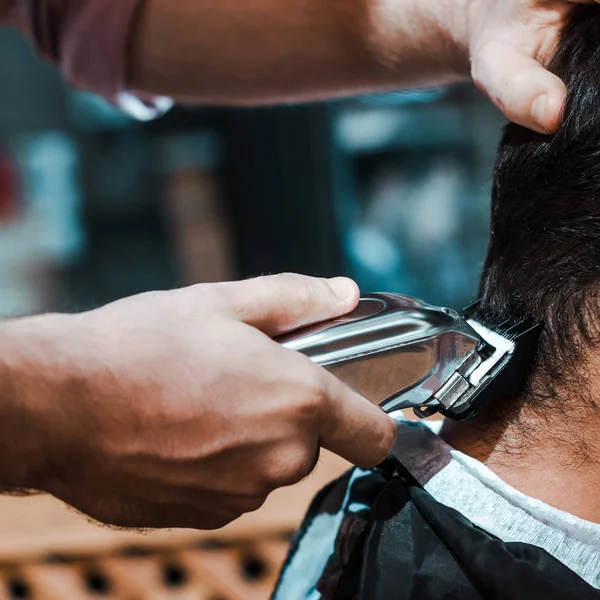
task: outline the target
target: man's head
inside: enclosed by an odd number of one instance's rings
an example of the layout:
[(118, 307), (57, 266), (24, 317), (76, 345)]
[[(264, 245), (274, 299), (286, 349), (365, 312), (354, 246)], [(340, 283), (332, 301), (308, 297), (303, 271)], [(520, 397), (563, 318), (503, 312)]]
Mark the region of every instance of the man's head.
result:
[(600, 287), (600, 6), (580, 6), (566, 31), (550, 68), (567, 83), (568, 93), (563, 122), (557, 134), (552, 137), (537, 134), (515, 125), (508, 126), (498, 154), (492, 198), (492, 235), (481, 286), (483, 300), (482, 311), (492, 320), (524, 316), (545, 320), (546, 326), (541, 341), (534, 372), (526, 395), (532, 402), (572, 393), (580, 393), (591, 349), (600, 335), (600, 307), (597, 300)]

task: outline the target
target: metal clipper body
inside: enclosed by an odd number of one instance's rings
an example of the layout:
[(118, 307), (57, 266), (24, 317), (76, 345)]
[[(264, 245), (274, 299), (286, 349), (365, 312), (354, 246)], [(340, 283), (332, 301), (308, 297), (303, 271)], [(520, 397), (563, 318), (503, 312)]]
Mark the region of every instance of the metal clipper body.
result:
[(518, 394), (526, 379), (542, 326), (525, 322), (503, 324), (499, 331), (493, 331), (470, 317), (474, 307), (467, 309), (462, 316), (450, 309), (432, 306), (414, 298), (395, 294), (379, 293), (363, 297), (355, 311), (347, 316), (296, 332), (280, 340), (285, 347), (302, 352), (316, 363), (326, 368), (359, 393), (391, 414), (411, 408), (420, 418), (439, 413), (458, 420), (471, 420), (492, 396)]

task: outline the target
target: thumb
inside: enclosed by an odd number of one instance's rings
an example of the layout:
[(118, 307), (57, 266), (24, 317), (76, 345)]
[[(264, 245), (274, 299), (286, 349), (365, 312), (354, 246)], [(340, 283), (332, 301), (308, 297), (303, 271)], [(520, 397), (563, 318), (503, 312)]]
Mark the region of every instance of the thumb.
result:
[(357, 306), (359, 298), (359, 288), (352, 280), (345, 278), (323, 279), (293, 274), (283, 274), (224, 284), (228, 292), (225, 296), (228, 309), (244, 322), (259, 329), (271, 337), (278, 336), (301, 327), (338, 317), (351, 311)]
[(558, 77), (550, 72), (535, 60), (521, 51), (509, 46), (490, 43), (473, 58), (473, 79), (477, 85), (511, 121), (540, 133), (549, 134), (556, 132), (559, 126), (566, 94), (566, 86)]
[(397, 426), (393, 419), (377, 406), (357, 394), (330, 373), (322, 369), (322, 373), (326, 395), (319, 414), (321, 419), (320, 430), (320, 442), (322, 446), (361, 468), (372, 468), (385, 460), (391, 451), (397, 436)]

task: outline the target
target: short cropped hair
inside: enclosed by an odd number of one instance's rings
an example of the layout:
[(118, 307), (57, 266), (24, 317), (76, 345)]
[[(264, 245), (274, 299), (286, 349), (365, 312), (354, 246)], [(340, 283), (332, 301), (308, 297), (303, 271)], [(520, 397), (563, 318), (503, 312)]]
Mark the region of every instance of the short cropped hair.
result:
[(557, 394), (578, 393), (585, 382), (585, 355), (596, 343), (600, 329), (600, 308), (598, 300), (600, 289), (600, 6), (577, 6), (570, 24), (566, 27), (550, 67), (567, 85), (568, 93), (561, 126), (554, 136), (541, 135), (513, 124), (507, 126), (499, 148), (493, 181), (491, 239), (481, 282), (482, 314), (487, 320), (500, 322), (508, 318), (526, 317), (544, 321), (546, 325), (524, 397), (532, 402), (556, 399)]

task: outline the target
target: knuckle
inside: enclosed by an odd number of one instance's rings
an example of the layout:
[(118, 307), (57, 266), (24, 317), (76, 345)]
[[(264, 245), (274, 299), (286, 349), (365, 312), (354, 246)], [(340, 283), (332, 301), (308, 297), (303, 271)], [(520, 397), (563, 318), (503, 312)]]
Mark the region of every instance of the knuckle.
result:
[(499, 105), (509, 120), (515, 120), (530, 112), (534, 97), (526, 91), (530, 88), (528, 86), (527, 73), (517, 72), (508, 79), (499, 97)]
[(317, 454), (304, 449), (304, 450), (294, 452), (288, 459), (288, 470), (285, 474), (288, 481), (296, 482), (305, 478), (313, 471), (316, 465), (318, 458)]
[(299, 404), (298, 413), (303, 422), (312, 422), (318, 419), (328, 394), (326, 379), (315, 365), (309, 364), (310, 368), (301, 369), (298, 374), (300, 382), (297, 388), (299, 396), (298, 400)]
[(311, 452), (306, 447), (297, 447), (285, 452), (281, 452), (270, 461), (266, 480), (267, 489), (271, 490), (296, 484), (307, 476), (313, 471), (318, 459), (318, 454)]
[(259, 494), (261, 495), (249, 496), (244, 498), (239, 501), (236, 506), (236, 512), (238, 512), (240, 516), (243, 514), (254, 512), (262, 507), (266, 499), (267, 494)]
[(240, 299), (234, 284), (220, 282), (208, 284), (200, 284), (194, 285), (186, 289), (187, 294), (193, 297), (194, 306), (204, 302), (211, 307), (218, 308), (234, 306), (238, 303)]
[(318, 279), (293, 273), (285, 273), (280, 276), (281, 278), (282, 285), (294, 290), (294, 294), (296, 299), (299, 304), (312, 305), (320, 296), (322, 292), (321, 288), (322, 284)]

